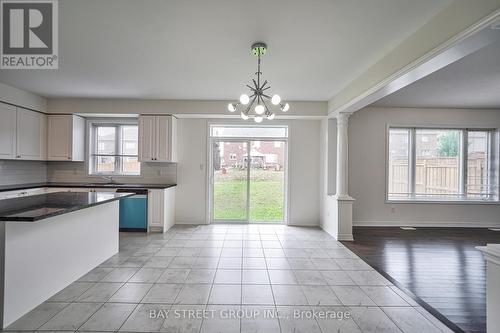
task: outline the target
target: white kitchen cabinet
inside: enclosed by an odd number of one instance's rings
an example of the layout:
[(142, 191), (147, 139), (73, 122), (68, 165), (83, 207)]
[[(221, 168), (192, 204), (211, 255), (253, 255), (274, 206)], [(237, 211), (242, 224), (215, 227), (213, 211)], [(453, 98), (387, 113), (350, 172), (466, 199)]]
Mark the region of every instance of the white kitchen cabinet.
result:
[(172, 116), (165, 116), (145, 115), (139, 117), (139, 160), (142, 162), (177, 162), (177, 119)]
[(155, 232), (165, 232), (171, 228), (175, 223), (175, 187), (164, 189), (152, 189), (148, 191), (148, 231)]
[(0, 159), (7, 159), (40, 160), (46, 160), (46, 142), (47, 116), (42, 113), (21, 108), (2, 103), (0, 103)]
[(57, 161), (84, 161), (85, 149), (85, 121), (82, 117), (74, 115), (48, 115), (48, 122), (47, 159)]
[(156, 133), (156, 116), (139, 116), (139, 147), (138, 151), (139, 157), (139, 161), (144, 162), (149, 162), (154, 161), (155, 156), (156, 152), (156, 141), (155, 137)]
[(44, 114), (20, 108), (17, 109), (16, 154), (16, 158), (28, 160), (46, 160), (47, 129), (47, 116)]
[(16, 159), (16, 107), (6, 104), (0, 102), (0, 159)]

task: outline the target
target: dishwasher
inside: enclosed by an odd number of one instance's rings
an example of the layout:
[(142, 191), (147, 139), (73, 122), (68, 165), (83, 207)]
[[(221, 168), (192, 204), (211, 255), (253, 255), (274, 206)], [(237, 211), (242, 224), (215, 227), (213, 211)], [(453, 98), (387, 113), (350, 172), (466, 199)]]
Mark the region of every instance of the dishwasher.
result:
[(120, 199), (119, 206), (119, 223), (120, 231), (130, 231), (147, 232), (147, 227), (148, 189), (142, 189), (120, 188), (115, 191), (121, 193), (134, 193), (134, 195), (132, 196)]

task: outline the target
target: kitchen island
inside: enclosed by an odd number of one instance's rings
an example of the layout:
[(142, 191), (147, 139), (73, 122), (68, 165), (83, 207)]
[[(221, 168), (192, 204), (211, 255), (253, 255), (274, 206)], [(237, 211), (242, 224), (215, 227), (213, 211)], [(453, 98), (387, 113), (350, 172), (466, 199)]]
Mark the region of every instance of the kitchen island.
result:
[(0, 327), (4, 328), (38, 305), (46, 300), (118, 252), (119, 248), (119, 199), (132, 195), (128, 193), (88, 192), (57, 192), (12, 199), (0, 200)]

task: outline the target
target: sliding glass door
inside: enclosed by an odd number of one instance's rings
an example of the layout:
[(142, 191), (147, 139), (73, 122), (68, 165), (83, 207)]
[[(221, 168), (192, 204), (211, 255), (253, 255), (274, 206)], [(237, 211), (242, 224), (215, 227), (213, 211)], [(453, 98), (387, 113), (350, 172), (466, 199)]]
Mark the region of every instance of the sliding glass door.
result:
[(242, 222), (248, 220), (248, 171), (245, 163), (243, 157), (248, 152), (248, 143), (244, 141), (236, 141), (214, 140), (212, 144), (212, 171), (213, 215), (213, 220)]
[[(280, 138), (269, 137), (256, 140), (245, 138), (245, 128), (237, 127), (239, 138), (225, 138), (211, 137), (210, 196), (210, 216), (212, 222), (286, 222), (286, 156), (287, 142), (286, 137)], [(251, 134), (256, 135), (255, 131), (250, 128)]]
[(285, 184), (284, 169), (285, 141), (250, 141), (250, 148), (249, 181), (250, 194), (249, 197), (249, 220), (252, 222), (280, 222), (284, 220)]

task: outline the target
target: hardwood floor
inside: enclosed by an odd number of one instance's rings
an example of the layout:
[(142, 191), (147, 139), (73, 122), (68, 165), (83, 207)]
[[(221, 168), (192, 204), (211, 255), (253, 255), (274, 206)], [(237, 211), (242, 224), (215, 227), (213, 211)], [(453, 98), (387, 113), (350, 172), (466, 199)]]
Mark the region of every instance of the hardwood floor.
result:
[(354, 227), (354, 242), (342, 242), (349, 248), (394, 283), (414, 294), (418, 302), (457, 332), (486, 332), (485, 262), (481, 253), (474, 247), (491, 243), (500, 243), (500, 232), (481, 228), (418, 228), (414, 232), (392, 227)]

